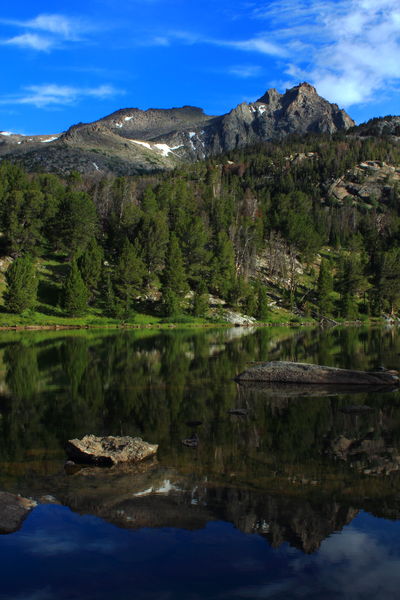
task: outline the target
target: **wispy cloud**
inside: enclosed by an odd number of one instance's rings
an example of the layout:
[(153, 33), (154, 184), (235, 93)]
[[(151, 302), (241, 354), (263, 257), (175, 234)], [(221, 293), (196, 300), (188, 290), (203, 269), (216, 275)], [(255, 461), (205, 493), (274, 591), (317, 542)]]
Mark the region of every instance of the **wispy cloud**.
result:
[(227, 71), (231, 74), (241, 78), (247, 78), (256, 77), (260, 75), (262, 68), (258, 65), (237, 65), (232, 67)]
[(271, 36), (262, 34), (249, 38), (236, 40), (210, 37), (206, 36), (190, 31), (170, 31), (161, 36), (153, 36), (146, 41), (144, 45), (169, 45), (175, 42), (188, 45), (210, 45), (229, 48), (247, 52), (255, 52), (273, 56), (282, 57), (288, 54), (284, 46), (270, 39)]
[(2, 42), (2, 43), (6, 45), (12, 45), (17, 46), (23, 48), (28, 48), (40, 51), (47, 51), (55, 45), (55, 40), (33, 33), (27, 33), (10, 38)]
[(91, 97), (101, 100), (116, 96), (125, 92), (110, 85), (103, 85), (96, 87), (81, 88), (73, 86), (65, 86), (54, 84), (45, 84), (43, 85), (34, 85), (25, 87), (20, 94), (11, 95), (0, 100), (0, 104), (12, 104), (31, 105), (40, 108), (44, 108), (62, 106), (75, 104), (86, 97)]
[(0, 19), (0, 23), (25, 31), (25, 32), (2, 41), (3, 44), (13, 45), (38, 51), (43, 51), (47, 52), (53, 48), (57, 47), (66, 42), (73, 42), (82, 41), (84, 35), (93, 29), (93, 26), (80, 19), (73, 18), (58, 14), (40, 14), (34, 18), (22, 21), (20, 20)]
[(257, 52), (268, 55), (282, 57), (288, 55), (286, 50), (283, 46), (269, 40), (261, 36), (244, 40), (234, 41), (212, 40), (215, 45), (228, 46), (240, 50), (252, 52)]
[(320, 93), (329, 99), (347, 106), (372, 100), (378, 92), (398, 83), (400, 79), (400, 8), (398, 0), (340, 0), (333, 2), (325, 0), (272, 0), (266, 9), (255, 8), (254, 16), (269, 23), (271, 41), (285, 46), (288, 53), (286, 72), (293, 79), (292, 83), (305, 78), (315, 85)]

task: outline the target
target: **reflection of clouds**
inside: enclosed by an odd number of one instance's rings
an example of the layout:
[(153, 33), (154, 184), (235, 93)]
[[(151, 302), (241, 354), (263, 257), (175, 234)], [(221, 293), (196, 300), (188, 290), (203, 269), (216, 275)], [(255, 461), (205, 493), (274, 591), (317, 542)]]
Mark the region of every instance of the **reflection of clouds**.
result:
[[(49, 588), (43, 588), (45, 589), (37, 590), (32, 592), (24, 593), (13, 596), (7, 595), (7, 600), (57, 600), (56, 594), (52, 592)], [(0, 595), (0, 598), (6, 600), (6, 597)]]
[(233, 598), (272, 599), (290, 598), (297, 599), (341, 598), (345, 600), (360, 600), (380, 598), (398, 598), (400, 587), (400, 555), (390, 553), (390, 549), (371, 535), (358, 531), (353, 527), (349, 527), (340, 534), (335, 534), (323, 542), (319, 551), (313, 555), (302, 555), (288, 551), (286, 557), (288, 561), (287, 576), (277, 581), (248, 586), (233, 590), (228, 595)]
[[(321, 575), (325, 574), (327, 580), (325, 584), (330, 589), (339, 590), (342, 597), (350, 599), (370, 597), (397, 598), (400, 587), (400, 556), (391, 554), (388, 548), (371, 536), (348, 527), (341, 535), (334, 535), (323, 543), (320, 551), (316, 557), (316, 563), (321, 567)], [(328, 571), (330, 576), (328, 581)]]
[(21, 537), (26, 552), (34, 555), (38, 555), (46, 557), (55, 555), (66, 554), (84, 551), (95, 552), (102, 554), (110, 554), (115, 553), (118, 549), (117, 544), (106, 538), (97, 539), (92, 541), (84, 539), (77, 531), (65, 532), (47, 532), (33, 531), (32, 534), (26, 534)]

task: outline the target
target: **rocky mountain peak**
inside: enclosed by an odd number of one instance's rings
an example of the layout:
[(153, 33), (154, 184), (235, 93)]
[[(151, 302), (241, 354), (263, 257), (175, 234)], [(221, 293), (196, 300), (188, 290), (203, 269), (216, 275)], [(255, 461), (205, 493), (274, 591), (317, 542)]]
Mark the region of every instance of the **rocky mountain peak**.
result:
[(83, 172), (133, 174), (140, 172), (172, 168), (181, 162), (199, 160), (241, 147), (267, 141), (280, 140), (291, 134), (301, 135), (309, 132), (330, 134), (354, 126), (354, 121), (342, 110), (319, 95), (314, 87), (305, 81), (282, 93), (273, 88), (268, 90), (256, 102), (240, 104), (226, 115), (214, 116), (205, 114), (201, 108), (186, 105), (179, 108), (142, 110), (137, 108), (123, 108), (93, 123), (73, 125), (66, 133), (56, 136), (16, 137), (6, 133), (0, 134), (0, 154), (10, 159), (16, 158), (32, 170), (48, 165), (50, 169), (62, 173), (75, 169)]
[(259, 103), (262, 103), (274, 105), (278, 102), (282, 95), (274, 88), (270, 88), (272, 89), (267, 90), (265, 94), (255, 102)]

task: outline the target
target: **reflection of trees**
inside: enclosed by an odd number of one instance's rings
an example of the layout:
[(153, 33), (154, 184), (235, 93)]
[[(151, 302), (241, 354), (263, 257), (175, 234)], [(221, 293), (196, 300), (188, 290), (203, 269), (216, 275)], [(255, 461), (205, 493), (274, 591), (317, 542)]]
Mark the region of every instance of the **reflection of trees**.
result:
[[(251, 457), (258, 453), (273, 455), (273, 462), (302, 461), (323, 457), (325, 441), (337, 435), (362, 436), (372, 427), (388, 443), (400, 443), (399, 408), (397, 397), (392, 395), (390, 410), (386, 407), (385, 397), (360, 395), (356, 402), (369, 404), (377, 410), (357, 419), (340, 411), (341, 407), (355, 402), (353, 398), (266, 399), (256, 393), (238, 391), (232, 378), (252, 361), (281, 358), (345, 365), (351, 361), (361, 369), (384, 363), (391, 367), (400, 349), (399, 338), (388, 330), (345, 329), (293, 331), (262, 328), (252, 333), (233, 329), (163, 331), (158, 334), (129, 331), (101, 336), (83, 334), (44, 339), (42, 334), (37, 345), (32, 335), (30, 344), (10, 343), (5, 349), (6, 383), (11, 395), (3, 404), (3, 453), (16, 454), (44, 443), (61, 449), (65, 439), (90, 433), (142, 435), (146, 439), (160, 444), (160, 453), (166, 460), (189, 464), (195, 459), (220, 471), (237, 470), (239, 464), (251, 469)], [(189, 454), (179, 442), (192, 433), (185, 423), (194, 420), (204, 421), (198, 432), (201, 443), (197, 452)], [(247, 419), (228, 417), (227, 409), (241, 405), (250, 411)]]

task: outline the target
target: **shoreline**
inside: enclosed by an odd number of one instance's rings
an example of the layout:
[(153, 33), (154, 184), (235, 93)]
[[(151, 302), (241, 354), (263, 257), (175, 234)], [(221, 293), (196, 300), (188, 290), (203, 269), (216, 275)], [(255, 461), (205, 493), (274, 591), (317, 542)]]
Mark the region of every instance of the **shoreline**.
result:
[[(251, 323), (230, 323), (226, 322), (216, 323), (182, 323), (178, 322), (174, 323), (160, 323), (136, 324), (132, 323), (106, 324), (45, 324), (41, 325), (37, 324), (17, 325), (0, 325), (0, 331), (50, 331), (73, 330), (86, 330), (105, 329), (109, 330), (148, 329), (185, 329), (214, 328), (218, 327), (229, 328), (236, 328), (243, 327), (247, 328), (258, 327), (289, 327), (293, 328), (306, 327), (318, 327), (325, 328), (318, 321), (310, 322), (293, 322), (283, 321), (265, 323), (261, 322)], [(386, 324), (391, 326), (400, 324), (395, 322), (388, 323), (381, 319), (370, 321), (346, 321), (328, 325), (329, 328), (344, 326), (382, 325)]]

